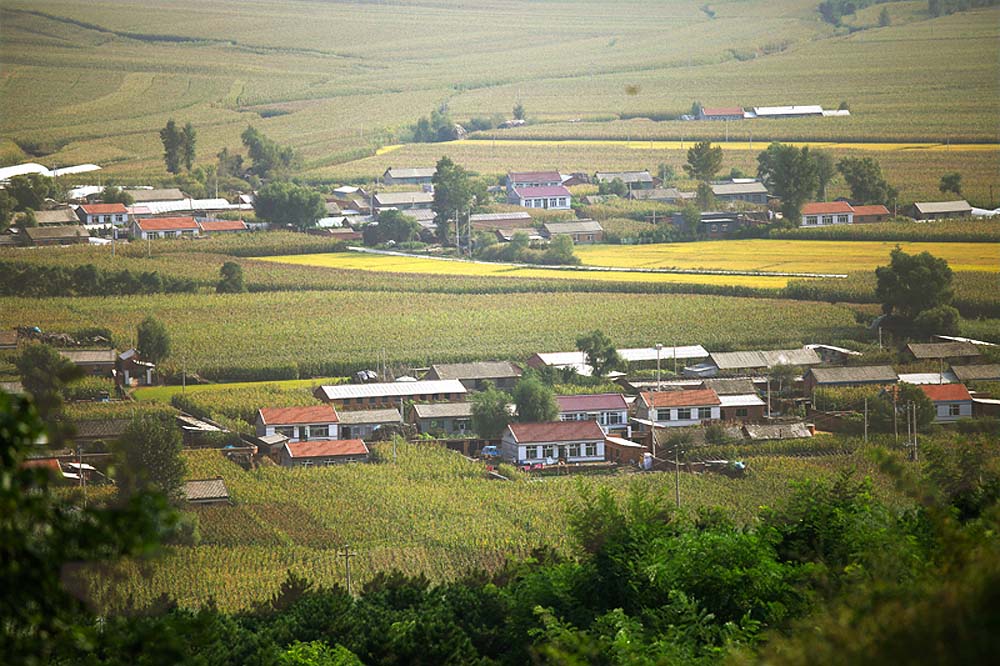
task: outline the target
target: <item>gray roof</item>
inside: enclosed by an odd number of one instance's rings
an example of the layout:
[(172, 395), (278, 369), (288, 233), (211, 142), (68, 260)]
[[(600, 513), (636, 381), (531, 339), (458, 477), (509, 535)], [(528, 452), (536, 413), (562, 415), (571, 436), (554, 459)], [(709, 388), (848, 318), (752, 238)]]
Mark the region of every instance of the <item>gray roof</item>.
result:
[(543, 228), (549, 235), (558, 234), (587, 233), (603, 232), (603, 228), (597, 221), (591, 220), (580, 220), (569, 222), (552, 222), (544, 224)]
[(611, 182), (617, 179), (625, 183), (653, 182), (653, 178), (648, 171), (627, 171), (625, 172), (597, 172), (594, 177), (600, 182)]
[(50, 239), (73, 238), (78, 237), (89, 238), (89, 233), (84, 226), (76, 225), (53, 225), (55, 226), (37, 227), (31, 227), (24, 229), (24, 233), (33, 241)]
[(224, 482), (220, 477), (215, 479), (193, 480), (185, 482), (184, 487), (185, 500), (194, 502), (217, 500), (229, 500), (229, 494)]
[(432, 178), (436, 173), (436, 167), (414, 168), (393, 168), (389, 167), (384, 174), (394, 179), (419, 178)]
[(78, 223), (79, 219), (73, 210), (68, 208), (59, 208), (61, 209), (35, 211), (35, 219), (39, 225), (54, 224)]
[(858, 366), (856, 367), (842, 367), (812, 368), (810, 371), (818, 384), (880, 383), (897, 383), (898, 375), (891, 366)]
[(767, 194), (768, 190), (764, 184), (759, 182), (753, 182), (749, 183), (720, 183), (711, 185), (713, 193), (717, 196), (748, 194)]
[(428, 192), (418, 191), (407, 191), (403, 192), (381, 192), (375, 195), (375, 203), (379, 206), (390, 206), (408, 204), (429, 204), (433, 203), (433, 194)]
[(1000, 380), (1000, 364), (986, 364), (982, 365), (952, 366), (951, 369), (960, 382), (977, 381)]
[(433, 394), (465, 394), (468, 390), (457, 380), (430, 380), (432, 381), (400, 382), (392, 382), (365, 384), (355, 384), (327, 385), (321, 386), (318, 390), (326, 400), (341, 400), (354, 398), (397, 397), (405, 398), (411, 396)]
[(780, 365), (802, 366), (809, 365), (819, 365), (822, 361), (813, 349), (800, 348), (802, 349), (755, 351), (723, 352), (710, 353), (710, 357), (713, 363), (721, 370), (772, 367)]
[(59, 350), (60, 355), (75, 364), (91, 364), (104, 363), (113, 364), (116, 362), (117, 352), (113, 349), (106, 349), (102, 350)]
[(940, 359), (956, 357), (972, 357), (981, 355), (980, 350), (973, 344), (966, 342), (944, 342), (940, 343), (911, 343), (906, 346), (916, 359)]
[(418, 404), (413, 407), (415, 413), (418, 419), (457, 418), (471, 418), (472, 414), (472, 404), (467, 402), (451, 403)]
[(753, 383), (750, 379), (706, 379), (701, 384), (702, 388), (714, 390), (719, 396), (728, 395), (739, 395), (756, 394), (756, 390)]
[(519, 220), (524, 220), (528, 221), (532, 220), (530, 213), (523, 212), (513, 212), (491, 213), (473, 214), (470, 218), (472, 222), (514, 221)]
[(509, 361), (486, 361), (481, 362), (446, 364), (436, 364), (431, 366), (431, 373), (436, 374), (438, 379), (446, 380), (451, 379), (484, 379), (514, 377), (519, 377), (522, 373), (521, 369)]
[(669, 201), (685, 199), (693, 199), (697, 196), (695, 192), (682, 192), (676, 188), (671, 187), (669, 188), (663, 188), (640, 190), (633, 190), (630, 194), (631, 198), (640, 200)]
[(958, 200), (957, 201), (939, 202), (920, 202), (914, 203), (915, 208), (922, 213), (938, 213), (961, 212), (971, 211), (971, 206), (966, 200)]
[(166, 188), (164, 189), (129, 189), (125, 191), (132, 197), (134, 203), (139, 203), (165, 201), (179, 201), (187, 198), (185, 194), (178, 188)]
[(372, 424), (399, 423), (401, 419), (400, 413), (396, 408), (388, 409), (338, 411), (339, 425), (359, 425)]
[(119, 438), (124, 434), (131, 422), (131, 419), (92, 419), (90, 420), (83, 420), (74, 422), (75, 438), (79, 439), (94, 440), (111, 440)]
[(749, 440), (777, 440), (807, 438), (812, 436), (807, 426), (803, 423), (787, 423), (789, 424), (744, 425), (743, 428)]

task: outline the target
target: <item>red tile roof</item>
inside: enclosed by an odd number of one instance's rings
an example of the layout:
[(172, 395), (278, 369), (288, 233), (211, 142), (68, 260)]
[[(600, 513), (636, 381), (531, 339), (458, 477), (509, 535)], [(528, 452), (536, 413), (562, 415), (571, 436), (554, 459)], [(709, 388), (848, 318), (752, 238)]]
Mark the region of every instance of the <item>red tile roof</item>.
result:
[(200, 228), (204, 231), (241, 231), (247, 229), (246, 224), (241, 220), (207, 220), (199, 223)]
[(263, 408), (259, 410), (259, 416), (263, 424), (268, 425), (320, 424), (338, 422), (338, 417), (335, 409), (331, 404), (278, 408)]
[[(721, 401), (715, 391), (711, 389), (697, 389), (693, 390), (667, 391), (661, 392), (645, 392), (640, 395), (646, 405), (658, 408), (663, 407), (688, 407), (721, 405)], [(655, 404), (650, 404), (651, 396)]]
[(561, 182), (562, 178), (561, 174), (556, 171), (534, 171), (530, 172), (512, 172), (508, 174), (511, 181), (515, 184), (523, 182), (548, 182), (550, 181)]
[(137, 224), (142, 231), (165, 231), (188, 230), (198, 230), (198, 225), (193, 217), (167, 217), (163, 218), (141, 218), (136, 221)]
[(604, 432), (595, 421), (567, 421), (565, 422), (522, 423), (512, 423), (508, 427), (517, 443), (537, 443), (590, 440), (603, 440)]
[(523, 198), (544, 197), (570, 197), (571, 194), (566, 187), (560, 185), (556, 186), (534, 187), (516, 187), (514, 191), (519, 196)]
[(604, 410), (627, 410), (627, 404), (621, 394), (615, 393), (607, 393), (603, 394), (583, 395), (556, 396), (559, 412), (582, 412)]
[(50, 457), (48, 458), (31, 458), (23, 460), (20, 465), (21, 468), (36, 468), (45, 469), (56, 474), (61, 474), (62, 470), (57, 458)]
[(926, 394), (929, 399), (935, 402), (946, 401), (971, 401), (971, 396), (966, 387), (961, 384), (943, 384), (941, 385), (920, 385), (921, 390)]
[(127, 210), (123, 203), (112, 203), (110, 204), (91, 204), (83, 205), (80, 207), (84, 212), (85, 214), (92, 215), (119, 214), (123, 214), (127, 212)]
[(885, 215), (889, 215), (888, 209), (883, 205), (862, 205), (853, 207), (855, 215), (858, 216)]
[(812, 202), (804, 205), (801, 210), (802, 215), (840, 214), (847, 214), (855, 211), (850, 204), (846, 202)]
[(743, 115), (744, 111), (742, 107), (715, 107), (717, 108), (702, 107), (702, 114), (705, 116), (726, 116)]
[(357, 455), (368, 455), (369, 450), (363, 440), (358, 439), (350, 440), (317, 440), (301, 442), (289, 442), (284, 445), (292, 458), (303, 458), (326, 457)]

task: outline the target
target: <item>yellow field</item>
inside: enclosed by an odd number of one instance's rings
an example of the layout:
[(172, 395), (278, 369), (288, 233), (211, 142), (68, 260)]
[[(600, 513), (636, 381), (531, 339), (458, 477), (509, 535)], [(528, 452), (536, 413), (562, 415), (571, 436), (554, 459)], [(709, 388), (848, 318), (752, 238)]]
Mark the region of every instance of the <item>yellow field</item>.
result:
[(618, 267), (747, 270), (786, 272), (844, 273), (870, 270), (887, 263), (890, 252), (897, 243), (908, 253), (929, 252), (948, 261), (954, 271), (1000, 272), (1000, 244), (978, 243), (905, 243), (862, 241), (797, 241), (751, 239), (739, 241), (683, 243), (630, 246), (599, 245), (577, 247), (575, 251), (586, 265)]
[[(522, 268), (499, 264), (462, 262), (420, 257), (405, 257), (348, 252), (341, 253), (275, 256), (258, 258), (257, 260), (311, 266), (317, 266), (340, 269), (415, 274), (480, 276), (590, 280), (623, 282), (628, 281), (697, 284), (730, 285), (765, 288), (780, 288), (786, 286), (788, 279), (781, 277), (629, 273), (631, 272), (598, 272), (574, 270), (556, 270), (540, 268)], [(618, 267), (629, 267), (629, 264), (621, 263)], [(622, 248), (627, 252), (635, 246)]]

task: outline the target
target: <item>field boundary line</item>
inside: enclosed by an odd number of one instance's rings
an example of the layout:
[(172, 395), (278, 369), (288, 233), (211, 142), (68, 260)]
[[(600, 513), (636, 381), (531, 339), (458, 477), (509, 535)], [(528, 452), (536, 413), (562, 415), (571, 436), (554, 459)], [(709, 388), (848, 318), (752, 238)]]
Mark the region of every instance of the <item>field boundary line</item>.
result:
[(534, 269), (557, 271), (582, 271), (608, 273), (636, 273), (659, 274), (706, 275), (765, 277), (813, 278), (829, 278), (848, 279), (848, 274), (785, 272), (750, 271), (715, 269), (652, 268), (599, 266), (587, 265), (553, 265), (487, 261), (449, 257), (436, 257), (389, 250), (382, 250), (357, 246), (347, 246), (349, 251), (367, 254), (474, 264), (493, 266), (504, 266), (513, 268)]

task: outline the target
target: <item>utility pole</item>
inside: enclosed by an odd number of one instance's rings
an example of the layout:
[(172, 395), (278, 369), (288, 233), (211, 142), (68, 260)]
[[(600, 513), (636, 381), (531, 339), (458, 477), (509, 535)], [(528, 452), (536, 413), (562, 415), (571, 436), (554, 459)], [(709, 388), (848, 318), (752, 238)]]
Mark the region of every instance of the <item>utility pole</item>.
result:
[(343, 549), (338, 552), (338, 556), (345, 558), (345, 563), (346, 583), (348, 594), (353, 595), (351, 574), (350, 563), (350, 559), (356, 556), (356, 554), (350, 550), (349, 546), (345, 545)]
[(679, 481), (680, 477), (679, 472), (679, 461), (680, 441), (678, 441), (675, 446), (675, 497), (676, 507), (680, 509), (680, 485)]
[(186, 360), (182, 358), (182, 393), (186, 392)]
[(657, 380), (656, 390), (659, 391), (661, 390), (660, 357), (661, 357), (662, 343), (656, 343), (655, 347), (657, 354), (657, 372), (656, 376)]
[(866, 397), (864, 401), (864, 442), (867, 446), (868, 440), (868, 398)]
[(919, 462), (918, 446), (917, 433), (917, 407), (916, 403), (913, 403), (913, 410), (912, 408), (913, 416), (913, 462)]

